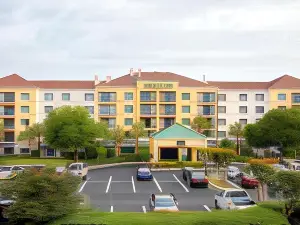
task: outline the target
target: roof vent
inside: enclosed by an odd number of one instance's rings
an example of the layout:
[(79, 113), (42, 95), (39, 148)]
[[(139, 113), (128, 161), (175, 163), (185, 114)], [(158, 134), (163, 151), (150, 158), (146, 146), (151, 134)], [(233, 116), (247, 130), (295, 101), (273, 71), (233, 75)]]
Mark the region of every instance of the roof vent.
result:
[(130, 67), (130, 76), (133, 76), (133, 72), (134, 72), (132, 67), (131, 69)]
[(138, 77), (141, 77), (141, 69), (139, 67), (138, 72)]
[(204, 83), (206, 80), (206, 75), (204, 73), (203, 78)]
[(98, 75), (95, 75), (94, 82), (95, 85), (98, 85), (100, 82), (98, 78)]
[(111, 80), (111, 76), (106, 76), (106, 83), (110, 82)]

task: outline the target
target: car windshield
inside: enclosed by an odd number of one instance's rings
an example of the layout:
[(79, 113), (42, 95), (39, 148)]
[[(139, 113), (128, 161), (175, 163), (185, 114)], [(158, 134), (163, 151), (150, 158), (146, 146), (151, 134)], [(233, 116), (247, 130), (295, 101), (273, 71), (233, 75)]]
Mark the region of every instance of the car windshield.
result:
[(204, 179), (205, 178), (205, 174), (203, 173), (193, 173), (192, 176), (192, 178), (199, 179)]
[(11, 167), (2, 167), (0, 170), (1, 171), (11, 171)]
[(71, 165), (69, 168), (69, 170), (80, 170), (80, 168), (81, 170), (80, 165)]
[(155, 207), (174, 207), (175, 205), (174, 201), (170, 198), (157, 198), (155, 202)]
[(141, 175), (150, 175), (150, 172), (148, 171), (139, 171), (138, 173)]
[(247, 193), (244, 191), (233, 191), (229, 193), (230, 195), (230, 197), (248, 197)]

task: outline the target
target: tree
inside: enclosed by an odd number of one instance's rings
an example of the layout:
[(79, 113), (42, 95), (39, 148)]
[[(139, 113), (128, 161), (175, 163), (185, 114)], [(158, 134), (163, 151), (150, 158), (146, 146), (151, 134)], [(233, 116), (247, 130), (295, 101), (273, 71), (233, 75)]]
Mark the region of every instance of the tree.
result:
[(8, 181), (3, 185), (0, 186), (0, 190), (1, 194), (15, 201), (15, 203), (7, 209), (8, 220), (14, 224), (24, 224), (28, 223), (33, 224), (44, 224), (52, 220), (66, 215), (75, 212), (79, 205), (80, 198), (76, 195), (76, 191), (81, 181), (79, 177), (71, 175), (70, 173), (64, 173), (60, 175), (56, 173), (55, 169), (43, 169), (42, 171), (32, 170), (26, 171), (22, 174), (20, 174), (13, 180)]
[(294, 209), (299, 205), (300, 201), (300, 173), (295, 171), (280, 171), (275, 174), (274, 179), (274, 184), (276, 192), (284, 199), (285, 205), (285, 215), (290, 216)]
[(105, 129), (104, 123), (95, 123), (94, 119), (89, 117), (89, 113), (85, 107), (79, 106), (62, 106), (50, 112), (44, 122), (45, 126), (45, 140), (47, 144), (54, 148), (64, 150), (68, 150), (74, 152), (74, 159), (77, 163), (78, 159), (78, 151), (92, 145), (95, 142), (96, 138), (101, 138)]
[(196, 130), (197, 132), (202, 133), (206, 129), (210, 129), (212, 125), (211, 126), (211, 122), (208, 119), (201, 116), (198, 116), (194, 118), (192, 124), (192, 128)]
[(239, 138), (243, 136), (243, 129), (242, 124), (241, 124), (237, 122), (233, 123), (235, 124), (230, 124), (229, 127), (229, 132), (228, 130), (229, 135), (235, 136), (236, 138), (236, 150), (238, 155), (239, 155), (239, 151), (240, 147)]
[(262, 148), (273, 146), (279, 146), (285, 148), (290, 147), (294, 147), (299, 146), (300, 142), (300, 110), (294, 108), (285, 110), (275, 109), (271, 110), (265, 114), (263, 118), (255, 124), (250, 124), (245, 127), (244, 137), (246, 138), (248, 144), (253, 147)]
[(41, 138), (44, 136), (45, 132), (45, 128), (43, 123), (35, 123), (31, 125), (33, 126), (27, 126), (25, 130), (26, 131), (21, 131), (18, 137), (18, 141), (28, 140), (30, 145), (31, 140), (32, 141), (37, 139), (38, 145), (38, 149), (40, 153), (41, 147)]
[(4, 138), (4, 123), (3, 119), (0, 119), (0, 140), (1, 142)]
[(120, 149), (123, 142), (125, 138), (125, 132), (123, 127), (119, 125), (118, 125), (113, 129), (111, 131), (111, 135), (113, 139), (114, 141), (115, 139), (115, 145), (116, 155), (119, 156), (120, 154)]
[(256, 179), (259, 181), (258, 194), (259, 198), (257, 198), (261, 201), (263, 201), (267, 200), (267, 184), (271, 182), (272, 178), (275, 173), (275, 172), (274, 168), (269, 165), (261, 163), (250, 163), (250, 165), (246, 166), (245, 171), (250, 172), (251, 171)]
[(222, 148), (230, 149), (234, 149), (235, 147), (235, 143), (227, 138), (225, 138), (221, 140), (220, 143), (219, 147)]
[(131, 132), (133, 137), (135, 137), (135, 153), (138, 154), (139, 141), (139, 137), (144, 137), (145, 135), (145, 124), (141, 122), (137, 122), (132, 125), (132, 129)]

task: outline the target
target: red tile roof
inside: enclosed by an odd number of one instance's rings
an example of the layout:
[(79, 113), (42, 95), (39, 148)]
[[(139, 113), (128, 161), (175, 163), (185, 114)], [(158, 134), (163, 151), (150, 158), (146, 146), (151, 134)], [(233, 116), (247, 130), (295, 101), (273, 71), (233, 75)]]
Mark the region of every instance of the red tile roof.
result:
[(35, 87), (35, 85), (31, 82), (26, 80), (20, 76), (16, 74), (11, 74), (13, 75), (10, 75), (0, 78), (0, 87)]
[(300, 89), (300, 79), (297, 78), (289, 75), (284, 75), (270, 82), (270, 84), (269, 88), (272, 89), (293, 89), (297, 88)]
[(47, 80), (38, 80), (40, 81), (34, 80), (36, 81), (30, 81), (33, 83), (38, 87), (44, 89), (94, 89), (95, 87), (94, 81), (85, 81), (59, 80), (55, 81)]
[(105, 87), (110, 86), (135, 86), (137, 81), (177, 81), (179, 82), (179, 86), (184, 87), (208, 87), (209, 85), (205, 82), (200, 81), (179, 75), (174, 73), (166, 72), (141, 72), (141, 76), (136, 75), (132, 76), (129, 74), (122, 76), (118, 78), (114, 79), (107, 83), (98, 84), (97, 86)]

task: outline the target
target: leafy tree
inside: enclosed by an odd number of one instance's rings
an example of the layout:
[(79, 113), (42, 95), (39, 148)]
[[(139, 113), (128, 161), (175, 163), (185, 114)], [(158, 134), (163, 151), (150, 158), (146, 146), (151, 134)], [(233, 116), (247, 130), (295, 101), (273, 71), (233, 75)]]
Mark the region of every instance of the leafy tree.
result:
[(267, 201), (267, 184), (271, 182), (272, 178), (275, 173), (275, 172), (274, 168), (269, 165), (261, 163), (250, 163), (250, 165), (246, 166), (245, 171), (249, 172), (248, 173), (252, 172), (255, 178), (260, 182), (259, 185), (258, 192), (259, 200), (265, 201), (266, 199)]
[(233, 149), (235, 148), (235, 143), (227, 138), (225, 138), (221, 140), (219, 146), (220, 148)]
[(97, 156), (98, 164), (102, 155), (103, 159), (105, 157), (106, 159), (107, 155), (107, 149), (105, 147), (101, 146), (100, 147), (96, 147), (97, 154), (98, 154)]
[(45, 140), (51, 147), (63, 150), (68, 150), (74, 152), (74, 160), (78, 162), (78, 151), (86, 147), (91, 146), (91, 144), (95, 142), (96, 138), (100, 138), (104, 133), (106, 129), (104, 123), (95, 123), (94, 119), (89, 117), (89, 113), (85, 107), (79, 106), (62, 106), (50, 112), (44, 122), (45, 126)]
[(284, 199), (285, 205), (285, 214), (289, 216), (293, 213), (294, 209), (299, 205), (300, 201), (300, 173), (295, 171), (280, 171), (275, 174), (274, 179), (274, 184), (276, 192)]
[(0, 119), (0, 141), (2, 141), (4, 137), (4, 123), (3, 119)]
[(300, 142), (300, 110), (294, 108), (285, 110), (275, 109), (271, 110), (265, 114), (263, 118), (255, 124), (248, 124), (245, 128), (244, 136), (250, 146), (261, 148), (273, 146), (279, 146), (284, 148), (288, 147), (292, 147), (299, 146)]
[(18, 175), (15, 179), (5, 183), (5, 185), (0, 185), (0, 191), (2, 195), (14, 200), (15, 200), (15, 203), (7, 209), (7, 215), (10, 221), (14, 224), (23, 224), (27, 223), (34, 224), (44, 224), (50, 221), (74, 212), (78, 208), (80, 199), (76, 194), (76, 190), (81, 181), (81, 179), (68, 173), (64, 173), (60, 175), (56, 173), (55, 169), (45, 169), (41, 171), (34, 170), (26, 171), (22, 174)]
[(115, 142), (116, 150), (115, 148), (116, 152), (116, 155), (119, 156), (120, 154), (120, 149), (123, 142), (125, 138), (125, 132), (123, 126), (118, 125), (113, 129), (111, 131), (111, 136)]
[(131, 131), (133, 138), (134, 136), (136, 140), (135, 143), (135, 151), (137, 155), (138, 153), (139, 141), (139, 137), (144, 137), (145, 135), (145, 124), (141, 122), (137, 122), (132, 125), (132, 129)]
[(233, 123), (235, 124), (230, 124), (229, 127), (229, 132), (228, 130), (229, 135), (235, 136), (236, 138), (236, 149), (238, 155), (239, 153), (240, 146), (240, 142), (239, 138), (243, 136), (243, 129), (242, 124), (241, 124), (237, 122)]
[(30, 142), (37, 139), (38, 145), (38, 149), (40, 152), (41, 148), (41, 138), (44, 136), (45, 132), (45, 127), (43, 123), (35, 123), (31, 125), (33, 126), (27, 126), (25, 130), (26, 131), (21, 131), (18, 137), (18, 141), (28, 140), (30, 145)]
[(198, 116), (194, 118), (192, 122), (192, 128), (196, 130), (197, 132), (202, 133), (206, 129), (210, 129), (211, 127), (212, 126), (210, 121), (206, 118), (201, 116)]

